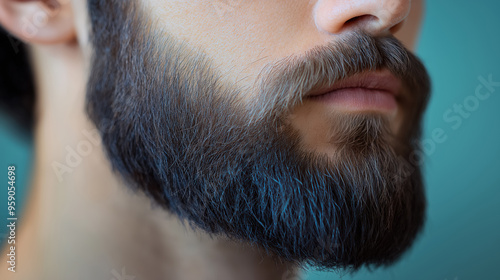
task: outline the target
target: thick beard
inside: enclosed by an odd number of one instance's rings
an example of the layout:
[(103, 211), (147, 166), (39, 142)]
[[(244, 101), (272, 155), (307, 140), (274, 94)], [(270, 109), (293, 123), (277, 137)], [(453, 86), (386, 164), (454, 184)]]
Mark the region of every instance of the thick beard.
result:
[[(108, 156), (116, 170), (135, 188), (145, 192), (160, 206), (186, 220), (193, 226), (209, 233), (253, 244), (282, 259), (302, 266), (307, 264), (323, 268), (359, 268), (363, 265), (389, 265), (399, 258), (410, 246), (422, 228), (425, 216), (425, 197), (419, 167), (408, 173), (399, 162), (415, 149), (409, 144), (419, 136), (419, 122), (426, 98), (422, 97), (407, 121), (412, 129), (403, 135), (391, 136), (387, 121), (380, 115), (338, 115), (335, 129), (339, 133), (332, 138), (338, 153), (332, 158), (303, 149), (297, 132), (284, 122), (290, 103), (256, 101), (251, 109), (236, 98), (243, 91), (225, 83), (212, 67), (209, 59), (168, 37), (150, 34), (159, 29), (138, 15), (138, 7), (118, 1), (89, 0), (93, 30), (94, 57), (87, 92), (89, 116), (100, 130)], [(261, 96), (272, 96), (271, 90)], [(426, 95), (424, 89), (417, 94)]]

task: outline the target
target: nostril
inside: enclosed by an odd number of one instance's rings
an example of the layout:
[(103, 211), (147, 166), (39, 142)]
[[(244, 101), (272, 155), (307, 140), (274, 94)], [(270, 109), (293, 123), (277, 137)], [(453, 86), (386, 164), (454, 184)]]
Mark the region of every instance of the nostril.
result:
[(344, 23), (344, 28), (348, 28), (347, 29), (354, 27), (361, 27), (372, 21), (374, 21), (378, 19), (377, 17), (372, 15), (367, 14), (365, 15), (357, 16), (350, 19)]

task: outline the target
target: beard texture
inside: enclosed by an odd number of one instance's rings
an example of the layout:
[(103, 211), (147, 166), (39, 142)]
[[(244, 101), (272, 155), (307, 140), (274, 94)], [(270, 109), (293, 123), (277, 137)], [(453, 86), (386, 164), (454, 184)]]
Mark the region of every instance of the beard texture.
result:
[[(427, 99), (428, 79), (423, 68), (414, 57), (393, 40), (377, 39), (361, 34), (354, 34), (342, 44), (352, 50), (362, 46), (377, 50), (366, 57), (366, 48), (355, 54), (362, 63), (344, 67), (345, 72), (334, 76), (340, 79), (360, 71), (387, 67), (392, 70), (410, 63), (402, 75), (407, 85), (414, 93), (405, 123), (408, 130), (392, 136), (386, 118), (375, 114), (338, 115), (332, 142), (338, 148), (334, 158), (304, 150), (297, 132), (284, 121), (290, 108), (300, 103), (300, 95), (313, 87), (296, 87), (304, 81), (327, 84), (334, 83), (329, 73), (301, 70), (302, 76), (293, 71), (321, 52), (317, 49), (298, 61), (285, 60), (269, 67), (262, 78), (261, 93), (255, 102), (249, 105), (238, 99), (244, 91), (225, 83), (206, 56), (166, 35), (131, 1), (89, 0), (92, 25), (93, 61), (87, 90), (88, 114), (100, 131), (107, 154), (114, 168), (136, 189), (145, 192), (155, 203), (206, 232), (253, 244), (282, 259), (300, 265), (312, 265), (323, 269), (350, 268), (355, 270), (366, 264), (375, 266), (392, 264), (409, 248), (422, 228), (425, 216), (425, 197), (419, 168), (408, 174), (399, 161), (415, 149), (410, 143), (419, 137), (421, 115)], [(338, 57), (339, 47), (322, 50), (330, 55), (329, 71), (337, 71), (344, 62)], [(277, 78), (284, 74), (289, 76), (288, 82)], [(287, 62), (287, 67), (279, 69), (279, 65)]]

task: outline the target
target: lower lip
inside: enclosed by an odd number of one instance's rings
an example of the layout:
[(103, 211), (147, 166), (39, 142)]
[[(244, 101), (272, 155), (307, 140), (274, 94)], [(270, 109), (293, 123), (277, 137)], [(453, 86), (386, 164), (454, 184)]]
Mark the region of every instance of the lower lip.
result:
[(333, 105), (339, 109), (345, 110), (364, 111), (375, 111), (392, 112), (397, 109), (397, 102), (395, 96), (389, 92), (381, 90), (362, 88), (346, 88), (333, 91), (333, 92), (315, 96), (310, 96), (309, 99), (313, 101), (325, 103)]

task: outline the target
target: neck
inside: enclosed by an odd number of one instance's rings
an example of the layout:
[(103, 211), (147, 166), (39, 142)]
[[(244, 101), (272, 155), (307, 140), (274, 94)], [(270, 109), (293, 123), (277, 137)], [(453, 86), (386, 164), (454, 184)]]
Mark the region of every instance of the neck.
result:
[[(175, 216), (164, 210), (152, 207), (150, 200), (141, 194), (130, 191), (112, 170), (103, 152), (97, 132), (84, 113), (86, 72), (84, 58), (76, 44), (56, 47), (34, 46), (31, 51), (33, 69), (36, 77), (37, 91), (37, 119), (35, 135), (35, 166), (29, 205), (20, 221), (21, 227), (18, 231), (17, 261), (20, 265), (14, 277), (18, 279), (73, 279), (75, 274), (86, 280), (92, 275), (92, 279), (127, 279), (124, 275), (134, 276), (138, 279), (172, 279), (176, 280), (223, 279), (279, 279), (292, 273), (291, 265), (280, 263), (258, 250), (220, 238), (213, 238), (184, 224)], [(11, 273), (7, 271), (10, 279), (15, 279)], [(1, 257), (6, 261), (5, 253)]]

